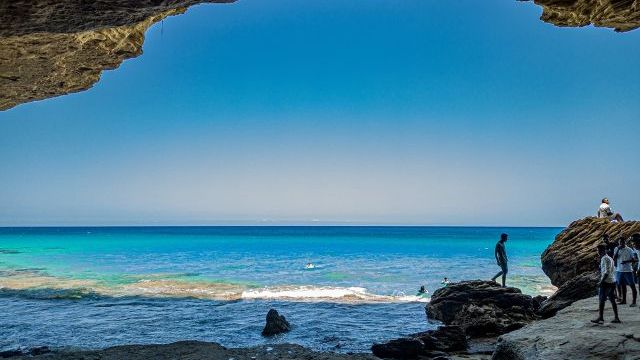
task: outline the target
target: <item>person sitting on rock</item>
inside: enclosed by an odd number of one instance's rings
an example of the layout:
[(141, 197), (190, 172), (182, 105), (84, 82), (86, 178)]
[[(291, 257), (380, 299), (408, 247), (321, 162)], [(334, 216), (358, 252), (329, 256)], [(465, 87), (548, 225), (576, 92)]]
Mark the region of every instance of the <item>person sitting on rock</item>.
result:
[(508, 235), (504, 233), (501, 234), (501, 238), (496, 245), (494, 254), (498, 265), (502, 269), (490, 280), (495, 281), (498, 277), (502, 276), (502, 286), (506, 288), (506, 276), (508, 272), (508, 261), (505, 244), (508, 239)]
[(611, 221), (623, 222), (624, 221), (622, 217), (619, 213), (613, 213), (613, 212), (610, 206), (609, 201), (607, 198), (603, 198), (600, 206), (598, 210), (598, 218), (605, 218), (610, 220)]
[(600, 258), (600, 270), (601, 276), (598, 284), (599, 304), (599, 315), (597, 319), (591, 320), (593, 323), (602, 324), (604, 321), (603, 312), (604, 314), (604, 308), (607, 298), (611, 302), (614, 315), (614, 319), (611, 323), (619, 323), (621, 322), (618, 315), (618, 310), (615, 299), (614, 291), (615, 287), (614, 270), (614, 264), (613, 259), (606, 254), (606, 247), (603, 243), (597, 247)]
[(616, 273), (616, 280), (618, 284), (621, 296), (621, 302), (618, 304), (626, 304), (626, 287), (630, 285), (632, 292), (632, 303), (630, 304), (631, 308), (636, 306), (637, 291), (635, 285), (633, 270), (633, 263), (638, 261), (636, 254), (633, 250), (626, 245), (626, 240), (623, 238), (619, 238), (619, 245), (614, 255), (614, 260), (617, 264)]

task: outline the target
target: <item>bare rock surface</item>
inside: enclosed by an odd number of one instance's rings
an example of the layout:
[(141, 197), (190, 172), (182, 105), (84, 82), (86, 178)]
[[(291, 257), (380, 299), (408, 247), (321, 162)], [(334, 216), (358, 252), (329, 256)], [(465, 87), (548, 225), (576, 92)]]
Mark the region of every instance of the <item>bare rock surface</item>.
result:
[(304, 359), (327, 360), (344, 360), (348, 359), (361, 360), (372, 360), (377, 359), (371, 355), (363, 354), (342, 354), (315, 352), (298, 345), (284, 344), (236, 349), (228, 349), (218, 344), (195, 341), (183, 341), (174, 343), (159, 345), (131, 345), (111, 347), (102, 350), (88, 351), (62, 351), (36, 356), (24, 356), (12, 357), (11, 359), (73, 360), (137, 360), (160, 359), (203, 360), (253, 360), (257, 359), (270, 360), (293, 360)]
[(485, 337), (502, 334), (519, 328), (537, 318), (535, 304), (532, 297), (521, 293), (520, 289), (509, 287), (503, 287), (492, 281), (474, 280), (455, 283), (439, 289), (434, 292), (429, 303), (426, 308), (429, 319), (439, 320), (448, 325), (459, 325), (470, 337)]
[(573, 302), (591, 297), (597, 295), (597, 284), (599, 280), (599, 273), (595, 272), (589, 272), (577, 276), (564, 284), (550, 297), (544, 301), (537, 312), (542, 318), (548, 318), (555, 315), (560, 310), (572, 304)]
[(466, 335), (463, 329), (458, 326), (442, 326), (437, 329), (415, 334), (405, 338), (396, 339), (382, 344), (374, 344), (372, 347), (372, 353), (380, 358), (401, 359), (434, 358), (441, 356), (447, 356), (452, 353), (456, 353), (460, 356), (464, 355), (468, 355), (469, 343)]
[(554, 241), (542, 254), (542, 268), (546, 275), (550, 278), (553, 285), (560, 287), (577, 276), (591, 272), (598, 271), (599, 262), (596, 249), (604, 234), (608, 234), (613, 242), (620, 237), (629, 238), (635, 233), (640, 233), (640, 221), (630, 221), (619, 223), (612, 223), (606, 219), (599, 219), (590, 217), (574, 222), (559, 234)]
[(597, 317), (598, 302), (597, 297), (587, 299), (581, 300), (564, 309), (559, 311), (555, 317), (534, 322), (516, 331), (503, 335), (499, 338), (496, 350), (492, 358), (494, 360), (540, 360), (557, 359), (574, 360), (640, 359), (640, 310), (626, 306), (619, 306), (622, 324), (610, 324), (614, 316), (609, 303), (605, 309), (605, 325), (596, 325), (589, 321)]
[(534, 0), (535, 3), (543, 7), (543, 12), (540, 20), (559, 26), (570, 27), (580, 27), (590, 25), (598, 27), (603, 27), (612, 28), (619, 32), (629, 31), (640, 27), (640, 0)]
[(111, 0), (107, 1), (65, 0), (0, 0), (0, 111), (8, 109), (18, 104), (47, 98), (88, 89), (99, 80), (103, 70), (116, 68), (126, 59), (141, 55), (145, 32), (153, 24), (168, 16), (184, 13), (189, 5), (206, 2), (232, 2), (236, 0)]

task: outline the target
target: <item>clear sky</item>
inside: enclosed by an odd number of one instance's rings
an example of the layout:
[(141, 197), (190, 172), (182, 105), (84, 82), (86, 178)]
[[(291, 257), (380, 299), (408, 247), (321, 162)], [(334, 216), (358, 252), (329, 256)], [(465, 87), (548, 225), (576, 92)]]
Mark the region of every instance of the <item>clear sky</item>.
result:
[(614, 209), (629, 218), (640, 218), (640, 31), (618, 34), (609, 29), (560, 28), (538, 21), (541, 9), (529, 2), (508, 1), (364, 0), (343, 1), (243, 0), (231, 5), (202, 5), (191, 8), (185, 15), (170, 18), (149, 30), (142, 57), (126, 61), (118, 70), (105, 72), (101, 81), (90, 91), (23, 105), (0, 114), (0, 225), (198, 224), (285, 224), (321, 223), (499, 225), (567, 225), (571, 220), (594, 214), (602, 196), (610, 197)]

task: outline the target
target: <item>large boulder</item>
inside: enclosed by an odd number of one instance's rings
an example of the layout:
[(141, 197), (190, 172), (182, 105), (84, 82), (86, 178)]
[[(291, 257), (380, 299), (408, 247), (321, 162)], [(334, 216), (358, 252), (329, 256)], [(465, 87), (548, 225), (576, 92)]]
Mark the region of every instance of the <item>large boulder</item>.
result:
[(546, 275), (550, 278), (553, 285), (560, 287), (577, 276), (598, 270), (599, 263), (596, 249), (604, 234), (608, 234), (613, 242), (621, 237), (628, 238), (635, 233), (640, 233), (640, 221), (631, 221), (619, 223), (613, 223), (605, 219), (600, 219), (589, 217), (574, 222), (557, 236), (554, 241), (542, 254), (542, 268)]
[(593, 217), (589, 217), (574, 222), (557, 236), (554, 241), (543, 253), (541, 257), (543, 271), (551, 280), (552, 284), (558, 287), (557, 292), (544, 302), (538, 312), (541, 317), (547, 318), (555, 315), (557, 311), (570, 305), (575, 301), (588, 298), (595, 295), (597, 291), (599, 261), (596, 248), (602, 241), (603, 235), (607, 234), (613, 243), (620, 237), (628, 239), (635, 233), (640, 233), (640, 222), (632, 221), (617, 223), (613, 223), (606, 219), (600, 219)]
[(420, 340), (416, 338), (402, 338), (400, 339), (395, 339), (383, 344), (374, 344), (371, 349), (373, 354), (378, 357), (385, 359), (416, 359), (424, 350), (424, 343)]
[(262, 332), (262, 336), (271, 336), (290, 331), (290, 325), (286, 318), (278, 313), (275, 309), (270, 309), (266, 317), (266, 324)]
[(502, 287), (493, 281), (473, 280), (453, 284), (435, 291), (432, 296), (430, 302), (426, 308), (427, 314), (430, 319), (439, 320), (448, 325), (458, 325), (471, 337), (484, 337), (501, 334), (521, 328), (529, 322), (537, 318), (535, 311), (535, 305), (531, 296), (522, 294), (519, 289), (510, 287)]
[(564, 284), (550, 297), (546, 301), (545, 300), (537, 311), (538, 315), (545, 319), (555, 315), (560, 310), (572, 304), (573, 302), (591, 297), (597, 295), (597, 284), (599, 280), (599, 273), (595, 272), (588, 272), (577, 276)]
[(595, 325), (589, 321), (597, 317), (598, 301), (597, 296), (587, 299), (581, 300), (558, 312), (556, 316), (548, 319), (536, 321), (516, 331), (500, 336), (492, 360), (545, 360), (554, 359), (573, 360), (640, 359), (640, 311), (636, 308), (625, 306), (619, 306), (621, 324), (611, 324), (614, 315), (608, 303), (605, 312), (605, 325)]

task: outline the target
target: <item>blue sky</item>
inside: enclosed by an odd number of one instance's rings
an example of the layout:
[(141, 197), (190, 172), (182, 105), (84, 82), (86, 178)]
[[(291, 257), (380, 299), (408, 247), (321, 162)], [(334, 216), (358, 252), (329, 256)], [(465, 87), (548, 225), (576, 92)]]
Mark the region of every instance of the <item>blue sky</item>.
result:
[(372, 0), (300, 2), (284, 0), (262, 1), (243, 0), (231, 5), (200, 5), (149, 29), (142, 57), (126, 61), (118, 70), (105, 72), (100, 82), (90, 91), (18, 106), (0, 114), (0, 225), (169, 224), (295, 224), (310, 223), (488, 225), (565, 225), (574, 219), (593, 214), (603, 196), (611, 198), (614, 209), (631, 218), (640, 218), (640, 143), (640, 31), (618, 34), (609, 29), (556, 27), (539, 21), (540, 8), (526, 1), (388, 1)]

